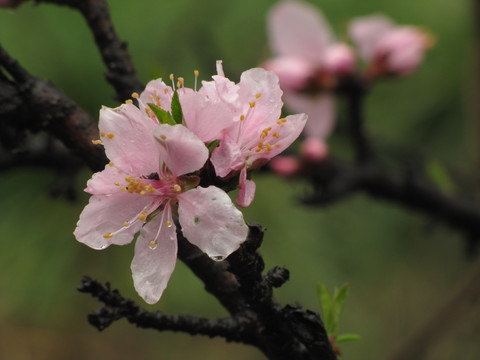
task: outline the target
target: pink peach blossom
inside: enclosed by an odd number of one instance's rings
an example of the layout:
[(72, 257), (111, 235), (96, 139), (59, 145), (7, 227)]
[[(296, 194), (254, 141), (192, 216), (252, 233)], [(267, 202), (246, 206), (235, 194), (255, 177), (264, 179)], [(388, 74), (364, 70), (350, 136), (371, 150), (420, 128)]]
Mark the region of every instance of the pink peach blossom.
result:
[(410, 73), (414, 70), (422, 63), (425, 52), (431, 44), (431, 39), (426, 33), (415, 27), (411, 26), (397, 26), (387, 17), (383, 15), (373, 15), (354, 19), (350, 24), (349, 29), (350, 35), (357, 46), (360, 54), (370, 65), (375, 73), (381, 73), (402, 75)]
[[(272, 72), (257, 68), (246, 71), (242, 74), (239, 84), (230, 83), (225, 87), (221, 87), (225, 80), (220, 62), (218, 66), (218, 74), (208, 86), (211, 98), (220, 98), (231, 110), (232, 125), (222, 131), (219, 146), (212, 152), (211, 161), (215, 168), (216, 174), (221, 177), (240, 172), (239, 187), (240, 191), (236, 200), (239, 206), (246, 207), (253, 201), (255, 190), (255, 185), (253, 181), (247, 179), (247, 170), (259, 167), (288, 147), (299, 135), (303, 129), (307, 118), (306, 114), (301, 114), (280, 118), (282, 105), (281, 98), (282, 94), (278, 82), (278, 77)], [(224, 96), (223, 91), (226, 91), (228, 96)]]
[(296, 112), (300, 111), (308, 114), (309, 120), (305, 128), (306, 136), (313, 136), (325, 139), (331, 132), (335, 122), (334, 99), (323, 84), (325, 77), (327, 84), (330, 76), (343, 76), (354, 72), (355, 62), (354, 53), (348, 45), (334, 41), (331, 29), (321, 12), (310, 4), (299, 1), (282, 1), (273, 7), (268, 16), (268, 33), (271, 47), (275, 57), (261, 65), (266, 69), (276, 72), (280, 80), (280, 85), (284, 92), (283, 99), (290, 110)]
[(156, 303), (160, 298), (175, 267), (177, 251), (177, 240), (175, 220), (178, 211), (178, 221), (186, 238), (215, 260), (223, 259), (238, 248), (246, 238), (248, 229), (239, 210), (235, 208), (227, 194), (222, 190), (213, 186), (206, 188), (198, 187), (199, 178), (192, 173), (202, 168), (209, 156), (207, 147), (194, 133), (181, 124), (173, 125), (162, 124), (132, 104), (126, 104), (114, 109), (105, 107), (101, 109), (99, 125), (100, 135), (107, 156), (111, 161), (102, 172), (94, 174), (87, 184), (86, 191), (93, 195), (81, 215), (74, 233), (77, 240), (95, 249), (103, 249), (113, 244), (120, 245), (128, 244), (139, 233), (135, 246), (135, 254), (131, 266), (135, 288), (147, 303)]

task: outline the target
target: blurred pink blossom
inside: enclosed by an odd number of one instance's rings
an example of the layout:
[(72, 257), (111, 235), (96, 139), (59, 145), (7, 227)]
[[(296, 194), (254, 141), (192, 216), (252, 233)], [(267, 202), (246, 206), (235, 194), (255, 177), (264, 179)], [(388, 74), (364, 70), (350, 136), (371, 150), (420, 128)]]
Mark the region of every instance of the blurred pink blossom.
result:
[(273, 171), (279, 175), (286, 177), (290, 177), (296, 174), (300, 168), (300, 163), (297, 157), (293, 156), (276, 156), (270, 162), (269, 166)]
[(370, 67), (369, 71), (376, 75), (390, 74), (399, 75), (407, 74), (413, 71), (422, 63), (425, 52), (432, 44), (432, 38), (423, 31), (416, 27), (410, 26), (397, 26), (387, 17), (383, 15), (373, 15), (355, 19), (350, 23), (349, 30), (350, 35), (358, 48), (360, 56), (369, 63)]
[(308, 161), (313, 162), (318, 162), (324, 160), (329, 155), (329, 150), (328, 146), (326, 142), (318, 138), (313, 137), (309, 137), (301, 144), (300, 151), (301, 155)]
[(352, 49), (346, 44), (335, 42), (330, 28), (326, 20), (318, 9), (306, 3), (299, 1), (282, 1), (273, 7), (268, 16), (268, 32), (271, 48), (275, 57), (261, 65), (267, 69), (276, 72), (280, 80), (280, 85), (284, 91), (283, 99), (290, 110), (297, 112), (305, 112), (309, 117), (305, 130), (306, 135), (325, 139), (331, 133), (335, 121), (334, 100), (333, 96), (328, 93), (328, 88), (332, 86), (332, 77), (346, 75), (353, 72), (355, 65), (355, 58)]

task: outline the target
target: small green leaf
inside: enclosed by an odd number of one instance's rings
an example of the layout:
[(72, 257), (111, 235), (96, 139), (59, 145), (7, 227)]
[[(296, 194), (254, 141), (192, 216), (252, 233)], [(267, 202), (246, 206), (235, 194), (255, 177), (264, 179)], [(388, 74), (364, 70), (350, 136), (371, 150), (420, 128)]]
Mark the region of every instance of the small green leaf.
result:
[(322, 310), (323, 318), (325, 329), (329, 335), (333, 335), (332, 330), (332, 321), (331, 323), (332, 317), (332, 302), (330, 294), (326, 286), (322, 283), (317, 283), (317, 297)]
[(351, 341), (357, 341), (361, 339), (361, 338), (359, 335), (355, 334), (343, 334), (336, 337), (334, 344), (338, 344)]
[(148, 105), (155, 115), (159, 121), (160, 124), (165, 124), (174, 125), (176, 124), (171, 114), (157, 106), (152, 103), (148, 103)]
[(214, 140), (207, 144), (208, 151), (209, 149), (209, 154), (211, 154), (215, 148), (219, 145), (220, 141), (221, 140)]
[(179, 99), (178, 93), (175, 89), (175, 91), (173, 95), (171, 105), (172, 117), (176, 124), (182, 124), (183, 122), (183, 113)]
[(335, 289), (334, 297), (333, 301), (331, 315), (332, 313), (332, 334), (335, 332), (337, 327), (343, 306), (345, 301), (348, 296), (349, 288), (349, 284), (343, 284), (339, 289)]
[(452, 193), (455, 187), (454, 183), (446, 169), (441, 162), (435, 159), (429, 162), (426, 166), (426, 171), (429, 178), (432, 181), (442, 190), (448, 193)]

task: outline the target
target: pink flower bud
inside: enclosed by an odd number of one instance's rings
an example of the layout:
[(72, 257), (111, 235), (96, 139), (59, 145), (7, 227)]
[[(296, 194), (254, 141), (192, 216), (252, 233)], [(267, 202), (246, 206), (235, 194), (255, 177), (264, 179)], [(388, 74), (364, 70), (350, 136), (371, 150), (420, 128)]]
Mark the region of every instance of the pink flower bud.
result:
[(356, 63), (355, 55), (351, 47), (343, 43), (338, 43), (328, 46), (326, 50), (323, 61), (323, 65), (324, 69), (336, 75), (344, 75), (353, 73)]
[(422, 63), (425, 51), (430, 46), (430, 41), (428, 36), (417, 28), (404, 26), (395, 28), (382, 37), (375, 48), (375, 61), (384, 61), (384, 66), (387, 71), (400, 75), (410, 73)]
[(300, 90), (306, 87), (315, 70), (311, 63), (304, 59), (292, 56), (281, 56), (268, 61), (262, 65), (264, 69), (275, 72), (279, 78), (280, 88), (287, 90)]
[(300, 152), (303, 157), (307, 160), (311, 162), (319, 162), (325, 159), (329, 154), (329, 150), (328, 146), (325, 141), (315, 137), (308, 137), (301, 145)]
[(299, 160), (294, 156), (277, 156), (270, 161), (270, 167), (273, 171), (279, 175), (286, 177), (292, 176), (299, 170), (300, 166)]

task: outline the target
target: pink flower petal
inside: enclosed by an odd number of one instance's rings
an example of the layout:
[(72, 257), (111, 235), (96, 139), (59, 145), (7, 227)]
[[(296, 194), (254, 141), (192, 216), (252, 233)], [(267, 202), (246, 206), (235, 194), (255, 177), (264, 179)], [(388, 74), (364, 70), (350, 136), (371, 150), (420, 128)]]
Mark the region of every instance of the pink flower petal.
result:
[[(282, 152), (293, 143), (303, 130), (308, 118), (306, 114), (298, 114), (294, 115), (291, 115), (272, 123), (266, 125), (269, 127), (265, 129), (266, 135), (264, 138), (262, 132), (259, 131), (254, 143), (252, 143), (247, 146), (250, 150), (244, 153), (247, 159), (246, 164), (248, 168), (257, 168), (256, 163), (263, 159), (268, 160)], [(267, 132), (270, 127), (271, 129)]]
[(228, 175), (232, 170), (238, 170), (244, 165), (244, 161), (241, 150), (239, 146), (235, 140), (226, 132), (223, 137), (220, 141), (219, 147), (215, 148), (211, 155), (210, 161), (214, 166), (216, 174), (220, 177), (224, 177)]
[(103, 249), (112, 244), (120, 245), (124, 245), (131, 242), (135, 233), (140, 229), (142, 223), (138, 222), (127, 227), (124, 226), (126, 222), (136, 218), (141, 211), (152, 203), (152, 198), (142, 196), (140, 195), (121, 192), (110, 196), (95, 195), (91, 197), (89, 203), (84, 209), (77, 224), (74, 234), (77, 240), (95, 249)]
[(338, 75), (343, 75), (350, 74), (354, 72), (356, 63), (356, 59), (352, 48), (346, 44), (342, 43), (334, 43), (336, 44), (329, 45), (326, 50), (324, 59), (322, 64), (324, 69), (329, 72)]
[[(173, 126), (164, 124), (156, 127), (153, 132), (153, 135), (160, 145), (163, 147), (165, 156), (163, 159), (166, 165), (175, 177), (193, 172), (200, 169), (204, 165), (207, 160), (209, 155), (208, 150), (203, 142), (193, 133), (183, 125), (175, 125)], [(158, 170), (158, 161), (157, 168)]]
[(244, 208), (248, 207), (252, 202), (255, 196), (256, 184), (252, 181), (246, 179), (247, 172), (246, 168), (243, 168), (240, 173), (239, 186), (239, 192), (236, 201), (237, 205)]
[[(131, 265), (131, 269), (135, 288), (138, 293), (148, 304), (157, 303), (165, 289), (175, 267), (177, 254), (177, 245), (176, 228), (172, 221), (169, 228), (166, 224), (169, 214), (160, 213), (153, 220), (145, 225), (137, 239), (135, 246), (135, 254)], [(169, 205), (164, 212), (170, 212)]]
[(280, 56), (262, 64), (262, 67), (267, 70), (275, 72), (279, 79), (280, 87), (284, 90), (300, 90), (305, 88), (313, 75), (315, 68), (311, 63), (304, 59), (293, 56)]
[(331, 31), (325, 19), (318, 9), (306, 3), (298, 1), (280, 1), (270, 12), (268, 18), (268, 29), (271, 47), (276, 55), (297, 56), (305, 59), (314, 63), (319, 63), (324, 55), (325, 48), (332, 38)]
[(233, 114), (227, 105), (219, 100), (215, 101), (215, 99), (210, 100), (202, 94), (197, 92), (193, 92), (180, 96), (180, 101), (182, 106), (185, 122), (188, 128), (205, 143), (210, 142), (221, 137), (222, 131), (231, 125), (233, 121)]
[(135, 106), (131, 104), (125, 104), (116, 108), (101, 107), (100, 115), (99, 128), (102, 141), (104, 145), (107, 157), (120, 169), (126, 173), (137, 175), (147, 175), (158, 170), (158, 161), (159, 151), (155, 151), (160, 148), (152, 136), (152, 130), (157, 125)]
[(349, 34), (359, 51), (360, 56), (366, 60), (371, 60), (375, 55), (375, 48), (382, 37), (386, 35), (394, 26), (391, 20), (387, 17), (383, 15), (372, 15), (353, 19), (349, 25)]
[(321, 139), (326, 139), (332, 131), (336, 120), (335, 106), (334, 97), (329, 94), (323, 94), (311, 96), (304, 94), (289, 92), (284, 94), (285, 105), (292, 111), (304, 111), (308, 116), (308, 120), (305, 126), (305, 134), (310, 137), (317, 137)]
[(257, 136), (259, 128), (263, 128), (263, 124), (267, 124), (271, 122), (277, 121), (280, 116), (283, 103), (281, 99), (283, 93), (279, 86), (278, 76), (273, 72), (258, 68), (253, 68), (242, 73), (239, 85), (240, 87), (240, 99), (244, 105), (244, 109), (243, 114), (245, 118), (241, 125), (241, 138), (240, 145), (242, 148), (245, 143), (249, 143), (253, 138)]
[(106, 165), (104, 170), (100, 172), (94, 173), (91, 178), (87, 183), (87, 187), (85, 191), (93, 195), (103, 195), (112, 194), (116, 193), (120, 191), (120, 187), (114, 183), (120, 184), (124, 179), (127, 174), (124, 173), (114, 166)]
[(173, 95), (173, 91), (171, 87), (166, 85), (161, 78), (159, 79), (153, 80), (148, 83), (144, 91), (140, 95), (140, 99), (139, 103), (140, 109), (144, 112), (146, 107), (148, 103), (152, 103), (166, 111), (170, 111), (171, 107), (171, 100)]
[(179, 195), (179, 205), (178, 209), (180, 222), (184, 236), (193, 244), (197, 246), (210, 257), (215, 260), (222, 260), (236, 250), (237, 250), (241, 243), (245, 241), (248, 234), (248, 228), (243, 219), (242, 213), (235, 207), (227, 194), (222, 190), (213, 186), (206, 188), (198, 187)]

